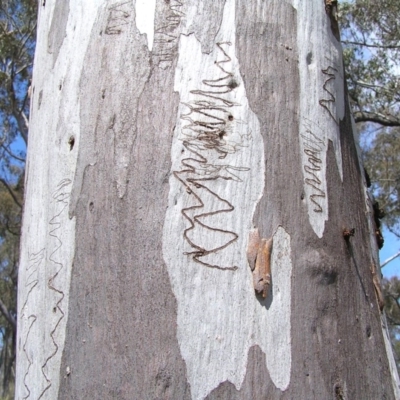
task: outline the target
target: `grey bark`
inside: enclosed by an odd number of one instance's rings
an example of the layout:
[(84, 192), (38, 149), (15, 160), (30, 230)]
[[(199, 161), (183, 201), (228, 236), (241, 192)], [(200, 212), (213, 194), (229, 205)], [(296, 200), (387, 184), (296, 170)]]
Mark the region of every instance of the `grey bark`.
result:
[[(136, 28), (134, 2), (104, 2), (95, 19), (83, 64), (79, 86), (80, 138), (70, 138), (68, 118), (59, 117), (55, 146), (76, 154), (77, 164), (68, 206), (69, 218), (76, 220), (74, 249), (64, 347), (62, 353), (58, 399), (192, 399), (186, 364), (180, 350), (177, 321), (178, 307), (163, 254), (163, 227), (168, 198), (171, 169), (171, 149), (180, 99), (174, 88), (175, 70), (178, 60), (181, 10), (186, 10), (187, 2), (157, 0), (154, 47), (150, 52), (145, 38)], [(395, 399), (390, 368), (387, 358), (371, 271), (372, 255), (365, 196), (362, 189), (363, 173), (360, 169), (347, 100), (344, 119), (339, 123), (343, 168), (342, 182), (332, 144), (328, 146), (326, 175), (329, 200), (329, 216), (322, 239), (318, 238), (310, 225), (305, 197), (299, 137), (300, 117), (300, 81), (296, 9), (288, 2), (273, 0), (268, 2), (236, 0), (236, 52), (250, 107), (260, 121), (265, 157), (265, 189), (252, 220), (262, 237), (268, 237), (281, 225), (291, 237), (292, 272), (291, 331), (292, 360), (289, 387), (283, 391), (276, 387), (266, 366), (268, 356), (257, 344), (249, 350), (245, 377), (240, 389), (228, 381), (222, 382), (207, 395), (211, 399)], [(196, 24), (188, 28), (201, 44), (203, 53), (211, 53), (221, 20), (225, 2), (203, 1)], [(68, 13), (73, 7), (65, 3), (54, 15), (51, 30), (48, 45), (52, 65), (56, 68), (64, 37), (68, 37)], [(27, 346), (20, 344), (19, 359), (30, 360), (28, 371), (19, 371), (20, 398), (32, 398), (26, 374), (36, 366), (24, 353)], [(39, 113), (44, 87), (35, 87), (32, 119)], [(51, 380), (37, 398), (49, 398)], [(344, 229), (354, 229), (355, 235), (346, 240), (343, 236)], [(27, 185), (36, 184), (28, 166)], [(67, 107), (61, 95), (59, 108)], [(40, 133), (31, 131), (30, 142)], [(62, 92), (67, 80), (57, 88)], [(31, 229), (26, 221), (23, 229)]]

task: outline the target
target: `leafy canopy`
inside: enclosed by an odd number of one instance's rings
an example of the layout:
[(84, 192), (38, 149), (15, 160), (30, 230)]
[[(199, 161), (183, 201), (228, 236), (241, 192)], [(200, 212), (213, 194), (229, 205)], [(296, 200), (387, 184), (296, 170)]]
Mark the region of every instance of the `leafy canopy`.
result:
[(382, 0), (378, 1), (366, 0), (360, 0), (353, 2), (342, 2), (340, 15), (342, 34), (342, 42), (344, 46), (344, 55), (349, 93), (356, 122), (373, 122), (386, 126), (400, 126), (400, 19), (400, 2), (396, 0)]
[(16, 303), (20, 232), (24, 186), (25, 152), (28, 139), (29, 101), (29, 90), (35, 44), (37, 4), (35, 0), (0, 0), (0, 7), (0, 378), (2, 382), (2, 396), (12, 395), (14, 376), (16, 324)]

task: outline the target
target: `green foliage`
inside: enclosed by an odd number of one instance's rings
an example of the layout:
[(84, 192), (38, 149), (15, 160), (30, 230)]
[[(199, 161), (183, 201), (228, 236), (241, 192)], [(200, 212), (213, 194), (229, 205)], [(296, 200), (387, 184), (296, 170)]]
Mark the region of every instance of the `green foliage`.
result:
[(400, 236), (400, 208), (399, 204), (400, 186), (400, 50), (400, 2), (396, 0), (382, 0), (378, 2), (370, 0), (345, 1), (341, 5), (340, 19), (342, 31), (342, 39), (347, 82), (354, 116), (362, 137), (364, 161), (373, 185), (372, 191), (386, 215), (382, 222), (396, 234)]
[(397, 277), (393, 277), (389, 280), (385, 279), (383, 282), (383, 291), (385, 299), (385, 310), (390, 330), (396, 362), (397, 367), (400, 372), (400, 279)]
[(392, 232), (400, 237), (400, 90), (400, 2), (396, 0), (382, 0), (378, 2), (370, 0), (356, 0), (341, 3), (340, 21), (342, 26), (342, 39), (347, 82), (354, 116), (362, 137), (364, 161), (373, 185), (372, 191), (385, 215), (383, 222)]
[[(354, 0), (341, 3), (340, 12), (340, 19), (345, 68), (350, 100), (354, 117), (361, 135), (364, 162), (372, 183), (372, 193), (386, 215), (382, 222), (394, 233), (400, 237), (400, 18), (400, 0)], [(384, 280), (385, 306), (392, 341), (396, 357), (397, 367), (400, 372), (400, 281), (396, 277), (389, 280)]]
[(19, 243), (23, 197), (23, 190), (25, 159), (25, 153), (28, 137), (29, 101), (29, 89), (32, 70), (35, 42), (37, 5), (35, 0), (0, 0), (0, 7), (0, 377), (2, 381), (2, 398), (11, 398), (13, 394), (15, 367), (16, 307)]
[(342, 42), (344, 46), (344, 56), (349, 93), (356, 122), (374, 122), (387, 126), (400, 126), (400, 71), (398, 67), (400, 63), (400, 2), (396, 0), (358, 0), (341, 3), (340, 19), (342, 32)]
[(367, 170), (371, 176), (372, 184), (372, 190), (377, 201), (379, 202), (380, 208), (384, 210), (385, 214), (383, 221), (390, 230), (398, 236), (400, 236), (400, 143), (400, 129), (388, 128), (381, 130), (375, 134), (368, 144), (364, 144), (364, 162)]

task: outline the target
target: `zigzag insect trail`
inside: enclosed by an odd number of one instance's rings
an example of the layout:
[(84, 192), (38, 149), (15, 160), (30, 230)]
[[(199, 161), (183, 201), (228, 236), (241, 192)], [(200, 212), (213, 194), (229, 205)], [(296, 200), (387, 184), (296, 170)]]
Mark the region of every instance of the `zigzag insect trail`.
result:
[[(26, 280), (29, 282), (25, 284), (25, 287), (32, 285), (29, 290), (24, 303), (21, 310), (24, 310), (28, 302), (31, 293), (38, 283), (37, 277), (31, 281), (29, 281), (32, 276), (37, 273), (37, 269), (40, 265), (42, 261), (45, 257), (45, 249), (43, 248), (37, 253), (33, 253), (28, 255), (29, 262), (26, 271), (28, 271), (33, 267), (35, 267)], [(26, 379), (29, 373), (30, 368), (32, 364), (32, 361), (28, 355), (26, 348), (30, 332), (33, 326), (37, 319), (37, 315), (32, 314), (28, 316), (28, 320), (33, 319), (29, 326), (28, 331), (25, 338), (23, 346), (23, 351), (27, 360), (28, 360), (29, 364), (25, 373), (23, 383), (28, 393), (27, 395), (23, 397), (24, 400), (30, 397), (31, 392), (26, 382)]]
[(154, 56), (160, 57), (160, 62), (173, 62), (173, 53), (171, 53), (176, 45), (179, 36), (174, 34), (170, 31), (173, 31), (180, 25), (181, 19), (185, 14), (181, 11), (179, 9), (183, 7), (183, 3), (179, 0), (175, 0), (176, 4), (172, 4), (170, 1), (169, 8), (171, 14), (166, 17), (167, 23), (163, 25), (155, 30), (155, 36), (154, 43), (164, 44), (166, 45), (173, 44), (169, 47), (165, 48), (161, 47), (160, 52), (153, 52)]
[(60, 297), (56, 304), (55, 309), (59, 311), (61, 315), (52, 331), (50, 333), (55, 349), (52, 354), (49, 355), (41, 368), (43, 374), (48, 384), (48, 385), (42, 392), (38, 399), (41, 399), (46, 391), (51, 387), (51, 382), (48, 378), (44, 370), (48, 363), (57, 353), (59, 347), (54, 338), (55, 333), (65, 314), (61, 308), (60, 305), (65, 296), (63, 291), (54, 286), (54, 281), (64, 267), (64, 265), (54, 259), (54, 255), (62, 246), (62, 242), (55, 232), (61, 228), (61, 222), (57, 220), (68, 206), (68, 200), (71, 194), (64, 192), (64, 188), (73, 183), (69, 178), (61, 180), (52, 196), (55, 201), (62, 204), (61, 210), (50, 220), (49, 224), (53, 227), (48, 234), (57, 240), (58, 244), (50, 255), (49, 260), (60, 267), (56, 272), (48, 281), (48, 288), (60, 295)]
[(35, 315), (30, 315), (28, 318), (28, 319), (33, 318), (33, 319), (29, 327), (27, 335), (24, 342), (23, 349), (24, 352), (27, 359), (29, 363), (28, 367), (24, 376), (24, 378), (23, 382), (25, 387), (28, 392), (28, 394), (22, 398), (24, 399), (24, 400), (30, 397), (31, 392), (26, 382), (26, 379), (29, 373), (30, 368), (32, 364), (32, 360), (29, 357), (27, 352), (26, 351), (26, 346), (31, 329), (35, 322), (36, 322), (37, 318)]
[(315, 173), (321, 170), (321, 166), (322, 160), (317, 156), (322, 150), (323, 141), (316, 136), (309, 130), (306, 131), (315, 139), (313, 139), (304, 135), (301, 135), (305, 141), (303, 143), (305, 148), (304, 153), (309, 157), (308, 161), (311, 165), (311, 167), (307, 165), (303, 166), (305, 171), (312, 176), (312, 179), (308, 178), (305, 178), (305, 182), (319, 193), (310, 195), (311, 201), (318, 207), (314, 209), (314, 212), (322, 212), (323, 210), (321, 206), (315, 198), (317, 197), (326, 198), (326, 193), (315, 185), (321, 185), (321, 181)]
[(120, 34), (122, 31), (121, 26), (129, 24), (129, 19), (130, 13), (124, 10), (123, 11), (123, 6), (129, 6), (133, 3), (130, 1), (126, 1), (124, 2), (120, 2), (115, 4), (108, 8), (109, 13), (107, 21), (105, 33), (109, 35)]
[[(224, 199), (205, 185), (205, 182), (219, 179), (241, 181), (232, 171), (248, 171), (250, 168), (208, 164), (208, 159), (199, 152), (216, 150), (219, 159), (224, 159), (229, 154), (235, 153), (241, 145), (233, 142), (229, 143), (224, 139), (227, 120), (232, 121), (234, 119), (228, 109), (240, 105), (223, 98), (222, 95), (232, 92), (238, 85), (233, 78), (233, 74), (227, 71), (221, 64), (231, 62), (231, 59), (221, 45), (232, 45), (228, 42), (216, 44), (225, 57), (222, 61), (215, 61), (215, 65), (225, 74), (221, 78), (212, 80), (202, 80), (203, 84), (211, 88), (220, 88), (215, 90), (191, 90), (190, 93), (213, 100), (198, 100), (183, 104), (189, 108), (190, 112), (181, 115), (181, 119), (189, 122), (182, 129), (182, 133), (188, 138), (183, 140), (183, 146), (195, 156), (186, 158), (181, 161), (185, 169), (178, 171), (173, 171), (174, 176), (185, 186), (188, 193), (193, 194), (199, 204), (181, 210), (182, 215), (191, 225), (185, 229), (183, 234), (184, 238), (195, 251), (183, 253), (187, 255), (192, 255), (194, 261), (207, 267), (235, 271), (239, 267), (223, 267), (203, 262), (200, 258), (219, 251), (227, 247), (237, 240), (238, 234), (232, 231), (212, 227), (201, 221), (202, 218), (233, 211), (234, 207), (228, 200)], [(195, 228), (197, 224), (207, 230), (229, 235), (230, 239), (223, 245), (210, 249), (205, 249), (195, 243), (188, 237), (188, 233)], [(226, 205), (226, 207), (215, 211), (196, 214), (191, 218), (188, 214), (189, 211), (204, 208), (204, 202), (194, 188), (204, 190)], [(194, 174), (200, 177), (188, 177), (187, 174)], [(227, 172), (228, 176), (221, 175), (221, 171)], [(192, 118), (196, 113), (198, 118)], [(200, 120), (205, 118), (209, 121)]]
[[(335, 68), (330, 66), (328, 68), (324, 69), (321, 70), (323, 74), (328, 76), (329, 78), (324, 82), (323, 89), (328, 93), (329, 97), (328, 99), (323, 99), (319, 100), (319, 104), (324, 108), (325, 108), (336, 124), (338, 124), (337, 120), (331, 112), (328, 106), (327, 107), (327, 103), (335, 103), (336, 100), (332, 92), (326, 87), (329, 82), (336, 79), (335, 74), (339, 71)], [(330, 70), (336, 72), (329, 72)]]
[(155, 34), (164, 35), (168, 38), (164, 39), (155, 39), (154, 42), (157, 43), (170, 43), (176, 40), (178, 37), (174, 35), (165, 32), (163, 31), (169, 28), (175, 29), (180, 25), (181, 19), (185, 14), (178, 9), (183, 7), (183, 3), (178, 0), (175, 0), (177, 4), (174, 5), (170, 3), (169, 9), (172, 13), (165, 18), (168, 22), (167, 24), (160, 27), (155, 30)]

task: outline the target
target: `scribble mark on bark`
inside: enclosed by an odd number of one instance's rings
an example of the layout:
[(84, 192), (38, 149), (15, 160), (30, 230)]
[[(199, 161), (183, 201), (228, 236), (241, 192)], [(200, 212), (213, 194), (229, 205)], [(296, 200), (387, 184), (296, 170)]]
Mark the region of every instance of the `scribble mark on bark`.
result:
[[(39, 252), (35, 253), (28, 253), (28, 262), (26, 270), (29, 274), (26, 281), (25, 287), (29, 287), (29, 289), (23, 305), (21, 308), (21, 314), (20, 318), (23, 319), (30, 295), (38, 283), (38, 271), (40, 266), (46, 255), (46, 251), (43, 247)], [(23, 398), (24, 400), (30, 397), (31, 391), (26, 380), (27, 377), (32, 364), (32, 360), (29, 356), (27, 350), (27, 346), (32, 328), (36, 321), (38, 317), (34, 314), (30, 314), (27, 318), (30, 322), (27, 333), (24, 340), (23, 345), (23, 351), (28, 362), (28, 366), (24, 376), (23, 384), (26, 389), (27, 393)]]
[(46, 378), (47, 385), (38, 398), (39, 399), (43, 398), (44, 394), (51, 386), (51, 381), (45, 371), (47, 365), (50, 361), (58, 352), (59, 346), (55, 338), (56, 332), (66, 313), (62, 309), (61, 304), (65, 296), (64, 291), (55, 282), (57, 278), (64, 266), (63, 262), (56, 258), (63, 244), (60, 238), (60, 233), (58, 232), (62, 227), (62, 214), (68, 209), (70, 194), (71, 196), (70, 190), (72, 181), (69, 179), (64, 179), (59, 182), (56, 189), (53, 193), (52, 197), (56, 205), (56, 210), (55, 214), (49, 221), (50, 228), (49, 235), (54, 239), (56, 244), (54, 249), (49, 256), (49, 261), (56, 266), (56, 272), (49, 278), (47, 286), (58, 298), (53, 309), (54, 312), (59, 312), (60, 315), (50, 334), (53, 343), (54, 349), (50, 355), (49, 354), (41, 368), (43, 376)]
[(181, 10), (183, 3), (178, 0), (170, 0), (167, 13), (160, 26), (155, 28), (155, 33), (153, 55), (156, 61), (155, 64), (159, 64), (162, 68), (171, 66), (177, 51), (179, 34), (178, 29), (182, 18), (185, 14)]
[[(192, 256), (194, 261), (204, 266), (224, 270), (236, 270), (238, 266), (225, 267), (204, 262), (201, 258), (224, 249), (237, 240), (238, 234), (232, 231), (215, 227), (206, 222), (207, 217), (234, 211), (234, 206), (230, 201), (220, 196), (207, 185), (208, 181), (225, 180), (234, 180), (240, 182), (239, 172), (250, 170), (246, 167), (236, 167), (227, 163), (210, 163), (207, 155), (211, 152), (215, 154), (218, 160), (224, 160), (228, 155), (236, 153), (240, 149), (241, 144), (227, 139), (227, 125), (234, 120), (232, 108), (240, 105), (230, 100), (226, 96), (239, 86), (232, 72), (227, 71), (223, 64), (229, 64), (231, 59), (223, 46), (230, 46), (230, 42), (216, 44), (224, 57), (222, 61), (215, 61), (215, 66), (222, 72), (222, 76), (216, 79), (202, 80), (207, 90), (191, 90), (190, 92), (197, 99), (183, 104), (190, 110), (185, 114), (181, 114), (181, 119), (186, 122), (182, 129), (184, 148), (190, 152), (192, 156), (182, 159), (183, 170), (173, 172), (174, 176), (185, 186), (187, 192), (195, 198), (198, 204), (180, 210), (183, 216), (189, 223), (183, 234), (185, 240), (194, 250), (184, 254)], [(217, 232), (227, 238), (222, 245), (207, 249), (191, 240), (188, 234), (199, 226), (210, 232)], [(205, 206), (204, 197), (208, 194), (224, 204), (223, 208), (208, 212), (202, 212)]]
[(108, 8), (109, 12), (108, 17), (105, 33), (108, 35), (112, 35), (119, 34), (123, 32), (123, 27), (129, 24), (129, 18), (131, 14), (131, 8), (133, 4), (132, 0), (127, 1), (123, 1), (115, 4)]
[(311, 187), (316, 193), (310, 194), (310, 199), (316, 207), (313, 211), (319, 213), (323, 211), (323, 208), (317, 198), (325, 198), (326, 196), (325, 192), (321, 188), (322, 182), (318, 175), (322, 168), (321, 152), (324, 151), (324, 142), (319, 138), (309, 129), (306, 129), (307, 135), (302, 134), (301, 136), (303, 140), (304, 152), (308, 158), (307, 159), (307, 163), (304, 168), (306, 174), (305, 183)]
[(328, 77), (327, 78), (324, 83), (323, 86), (324, 91), (328, 94), (327, 98), (319, 100), (319, 104), (327, 111), (330, 116), (335, 122), (337, 125), (338, 123), (337, 118), (333, 115), (329, 107), (330, 104), (334, 104), (336, 101), (336, 99), (333, 93), (329, 90), (327, 86), (331, 81), (335, 81), (336, 77), (335, 78), (335, 73), (339, 73), (337, 69), (331, 66), (327, 66), (329, 67), (321, 70), (324, 75)]

